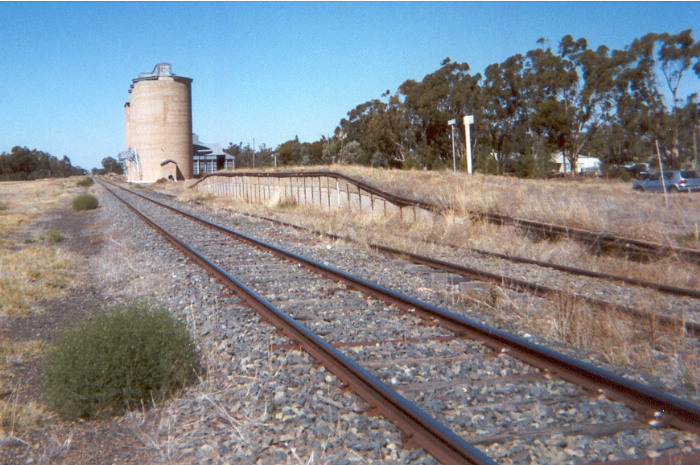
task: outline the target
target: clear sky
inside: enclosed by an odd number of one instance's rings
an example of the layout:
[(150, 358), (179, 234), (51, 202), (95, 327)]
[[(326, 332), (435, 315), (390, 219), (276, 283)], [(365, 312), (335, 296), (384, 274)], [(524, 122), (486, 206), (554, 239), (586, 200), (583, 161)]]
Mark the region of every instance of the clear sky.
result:
[(0, 2), (0, 152), (7, 152), (16, 145), (44, 151), (57, 157), (68, 156), (73, 164), (85, 168), (100, 167), (103, 157), (116, 157), (125, 145), (124, 108), (131, 80), (160, 62), (171, 62), (174, 74), (192, 78), (193, 130), (202, 140), (227, 146), (230, 142), (272, 147), (297, 136), (302, 142), (318, 140), (322, 135), (331, 136), (338, 123), (354, 106), (380, 96), (387, 89), (393, 94), (406, 79), (420, 79), (439, 68), (443, 58), (470, 63), (472, 73), (483, 72), (486, 66), (535, 48), (538, 37), (550, 39), (553, 48), (565, 34), (586, 38), (592, 47), (622, 48), (648, 32), (677, 32), (693, 28), (696, 40), (700, 40), (700, 2), (375, 2), (370, 3), (322, 2), (299, 3), (185, 2), (75, 2)]

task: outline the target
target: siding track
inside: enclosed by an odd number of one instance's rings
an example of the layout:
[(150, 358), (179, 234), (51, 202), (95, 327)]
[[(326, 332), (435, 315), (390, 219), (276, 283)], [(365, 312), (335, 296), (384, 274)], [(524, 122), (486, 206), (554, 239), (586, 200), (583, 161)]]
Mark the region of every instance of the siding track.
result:
[[(700, 264), (700, 250), (674, 246), (607, 233), (599, 232), (513, 217), (500, 214), (473, 211), (467, 213), (470, 217), (498, 225), (510, 225), (543, 238), (568, 239), (584, 243), (593, 253), (621, 255), (633, 260), (646, 261), (674, 257), (690, 263)], [(401, 208), (411, 208), (424, 210), (436, 213), (443, 213), (450, 210), (450, 206), (398, 196), (342, 174), (330, 171), (291, 171), (287, 172), (251, 172), (217, 173), (206, 175), (190, 187), (192, 188), (211, 179), (225, 179), (234, 180), (247, 177), (263, 179), (285, 179), (289, 180), (320, 177), (334, 179), (352, 185), (354, 189), (385, 200)], [(251, 193), (251, 199), (260, 199), (265, 197), (257, 190), (260, 186)], [(305, 194), (295, 199), (300, 203), (304, 201)]]
[[(383, 254), (407, 259), (414, 263), (426, 265), (437, 272), (448, 273), (470, 279), (475, 279), (488, 282), (520, 292), (526, 291), (538, 296), (557, 297), (565, 292), (560, 289), (508, 276), (502, 273), (495, 273), (426, 256), (377, 244), (367, 244), (370, 248)], [(575, 276), (582, 276), (617, 282), (639, 287), (652, 289), (661, 293), (694, 299), (700, 299), (700, 291), (672, 286), (615, 275), (549, 263), (485, 251), (471, 250), (471, 252), (486, 256), (494, 257), (516, 263), (521, 263), (554, 269)], [(614, 310), (637, 317), (650, 318), (648, 312), (640, 310), (634, 306), (619, 304), (598, 298), (577, 293), (576, 298), (581, 300), (594, 307), (605, 310)], [(677, 316), (659, 315), (654, 316), (660, 323), (675, 326), (684, 326), (686, 331), (694, 337), (700, 337), (700, 323), (692, 319), (690, 314)], [(305, 231), (309, 233), (316, 233), (300, 226), (261, 216), (245, 213), (246, 215), (280, 225)], [(351, 240), (349, 238), (327, 233), (317, 233), (336, 240)], [(433, 245), (457, 249), (456, 246), (432, 242)], [(406, 240), (415, 240), (413, 237)]]
[[(583, 437), (593, 442), (595, 437), (617, 435), (615, 441), (625, 443), (624, 435), (659, 434), (680, 445), (669, 452), (678, 453), (691, 436), (700, 433), (700, 406), (612, 374), (598, 368), (389, 289), (201, 219), (174, 213), (174, 208), (124, 191), (117, 192), (102, 185), (133, 210), (145, 211), (144, 221), (167, 236), (168, 240), (202, 266), (334, 373), (375, 409), (396, 424), (410, 441), (422, 447), (444, 464), (495, 464), (485, 452), (497, 447), (518, 447), (524, 451), (512, 454), (530, 457), (526, 444), (542, 440), (554, 434), (562, 436), (563, 450)], [(700, 459), (696, 448), (694, 454), (678, 460)], [(537, 463), (562, 463), (557, 458)], [(194, 227), (192, 219), (208, 227)]]

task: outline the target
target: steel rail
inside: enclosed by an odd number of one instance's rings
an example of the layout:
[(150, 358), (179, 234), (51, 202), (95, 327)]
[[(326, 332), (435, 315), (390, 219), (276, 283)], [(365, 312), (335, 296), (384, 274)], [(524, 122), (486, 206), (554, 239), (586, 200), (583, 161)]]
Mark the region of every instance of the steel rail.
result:
[[(518, 218), (500, 214), (474, 211), (470, 211), (466, 213), (471, 217), (485, 220), (494, 224), (507, 225), (512, 225), (550, 237), (565, 237), (585, 243), (594, 248), (600, 250), (609, 249), (622, 251), (631, 256), (664, 258), (670, 256), (675, 256), (696, 263), (700, 263), (700, 250), (666, 245), (607, 233), (596, 232), (577, 228)], [(325, 176), (351, 183), (373, 195), (380, 196), (400, 207), (416, 207), (436, 213), (442, 213), (453, 210), (447, 206), (419, 200), (407, 198), (395, 195), (377, 188), (366, 183), (336, 172), (328, 171), (284, 171), (282, 172), (244, 172), (207, 174), (189, 187), (191, 188), (211, 177), (281, 177), (296, 178)]]
[(700, 250), (672, 246), (605, 233), (600, 233), (573, 227), (563, 226), (548, 223), (516, 218), (501, 214), (472, 212), (471, 216), (482, 217), (493, 224), (511, 224), (523, 229), (530, 230), (549, 237), (564, 237), (585, 243), (597, 250), (613, 249), (621, 251), (632, 257), (648, 257), (665, 258), (671, 256), (676, 256), (697, 264), (700, 263)]
[[(549, 287), (510, 277), (436, 259), (418, 254), (369, 242), (368, 247), (379, 252), (396, 257), (405, 257), (416, 263), (424, 264), (438, 270), (449, 272), (468, 278), (485, 279), (495, 284), (519, 291), (524, 289), (538, 296), (552, 296), (561, 295), (562, 291)], [(675, 287), (595, 272), (565, 266), (548, 264), (544, 262), (494, 253), (477, 251), (485, 254), (512, 261), (552, 267), (561, 271), (604, 279), (621, 281), (630, 284), (651, 288), (661, 292), (677, 295), (700, 298), (700, 291)], [(637, 317), (652, 317), (661, 323), (669, 326), (683, 325), (688, 333), (694, 337), (700, 337), (700, 323), (688, 321), (663, 315), (655, 315), (627, 306), (613, 303), (600, 299), (576, 294), (575, 297), (582, 300), (591, 305), (604, 310), (613, 309)], [(272, 222), (279, 225), (317, 234), (336, 240), (353, 240), (335, 234), (309, 230), (301, 226), (253, 214), (244, 213), (249, 216)]]
[[(491, 282), (517, 290), (525, 289), (535, 295), (548, 296), (562, 295), (563, 291), (553, 288), (510, 277), (444, 261), (380, 245), (372, 244), (372, 248), (383, 253), (398, 257), (404, 256), (416, 263), (424, 264), (431, 267), (466, 277), (485, 278)], [(613, 309), (635, 317), (650, 317), (666, 325), (683, 325), (688, 334), (694, 337), (700, 337), (700, 323), (682, 320), (664, 315), (657, 315), (628, 306), (613, 303), (597, 298), (575, 294), (574, 297), (600, 309)]]
[[(660, 292), (673, 295), (691, 297), (700, 299), (700, 290), (685, 288), (647, 281), (639, 279), (582, 269), (569, 266), (520, 257), (488, 251), (476, 249), (469, 249), (472, 251), (484, 255), (503, 259), (517, 263), (533, 264), (542, 267), (546, 267), (572, 274), (608, 280), (618, 281), (626, 284), (653, 289)], [(451, 247), (458, 247), (452, 244), (442, 244), (435, 242), (436, 245), (441, 245)]]
[(556, 376), (583, 387), (594, 395), (622, 402), (640, 413), (646, 422), (653, 426), (668, 424), (700, 435), (700, 406), (620, 376), (595, 366), (510, 334), (378, 285), (369, 281), (285, 250), (169, 206), (138, 193), (131, 192), (156, 204), (263, 249), (298, 262), (319, 273), (337, 281), (341, 281), (376, 298), (405, 309), (416, 310), (457, 333), (481, 341), (498, 353), (510, 355), (542, 370), (548, 375)]
[[(501, 253), (478, 249), (471, 247), (463, 247), (471, 252), (483, 255), (502, 259), (516, 263), (532, 264), (540, 267), (544, 267), (572, 274), (618, 282), (652, 289), (663, 293), (685, 297), (700, 298), (700, 290), (680, 287), (634, 278), (583, 269), (565, 265)], [(423, 242), (433, 245), (451, 248), (459, 251), (462, 247), (453, 243), (447, 243), (426, 239), (419, 239)], [(286, 226), (297, 227), (297, 225), (281, 222), (277, 220), (256, 215), (245, 213), (249, 215), (270, 221), (277, 222)], [(404, 235), (397, 236), (410, 240), (416, 240), (416, 238)], [(336, 235), (317, 232), (319, 234), (324, 234), (330, 237)]]
[[(538, 260), (479, 249), (469, 247), (470, 251), (487, 256), (491, 256), (517, 263), (531, 264), (542, 267), (545, 267), (572, 274), (608, 280), (612, 280), (636, 286), (648, 288), (667, 294), (695, 298), (700, 298), (700, 290), (685, 288), (639, 279), (599, 272)], [(350, 240), (346, 237), (343, 237), (330, 233), (313, 230), (294, 224), (275, 219), (244, 212), (239, 213), (256, 218), (261, 219), (285, 226), (340, 240)], [(424, 242), (435, 245), (459, 249), (459, 245), (448, 243), (443, 243), (436, 241), (423, 239)], [(368, 244), (373, 248), (382, 247), (376, 244)], [(161, 193), (163, 195), (174, 197), (173, 195)], [(415, 238), (405, 237), (414, 241)]]
[(215, 263), (178, 239), (128, 202), (117, 195), (108, 186), (102, 185), (105, 189), (189, 258), (208, 272), (285, 334), (296, 342), (345, 383), (357, 394), (395, 424), (406, 436), (409, 441), (413, 441), (442, 463), (449, 465), (497, 465), (494, 461), (396, 392), (353, 361), (244, 284)]

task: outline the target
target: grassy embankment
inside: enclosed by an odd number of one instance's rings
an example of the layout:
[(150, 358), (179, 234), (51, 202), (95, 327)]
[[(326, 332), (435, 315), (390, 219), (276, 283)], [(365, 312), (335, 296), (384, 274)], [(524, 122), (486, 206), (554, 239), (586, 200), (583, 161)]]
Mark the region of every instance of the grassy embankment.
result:
[[(73, 255), (57, 246), (64, 238), (63, 233), (55, 230), (46, 231), (29, 229), (31, 223), (52, 209), (68, 207), (73, 197), (84, 190), (76, 185), (76, 178), (16, 182), (0, 182), (0, 322), (23, 318), (41, 312), (41, 300), (59, 298), (71, 288), (80, 284), (76, 274), (76, 260)], [(32, 339), (12, 340), (6, 335), (0, 337), (0, 437), (7, 436), (17, 437), (24, 431), (35, 427), (50, 416), (36, 401), (19, 401), (10, 371), (13, 364), (21, 363), (40, 357), (46, 348), (45, 341)]]

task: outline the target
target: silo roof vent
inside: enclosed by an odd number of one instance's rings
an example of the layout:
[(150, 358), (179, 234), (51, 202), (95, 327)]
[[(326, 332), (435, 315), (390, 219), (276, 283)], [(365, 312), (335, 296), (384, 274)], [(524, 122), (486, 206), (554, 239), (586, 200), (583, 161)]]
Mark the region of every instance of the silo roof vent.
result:
[(165, 76), (172, 76), (172, 67), (170, 63), (163, 62), (156, 65), (151, 73), (139, 73), (140, 78), (150, 77)]
[(133, 79), (129, 91), (131, 93), (135, 83), (142, 81), (157, 80), (163, 77), (171, 78), (179, 82), (191, 83), (192, 79), (190, 78), (179, 76), (172, 73), (172, 67), (170, 63), (162, 62), (155, 66), (152, 72), (148, 73), (148, 72), (139, 73), (137, 78)]

